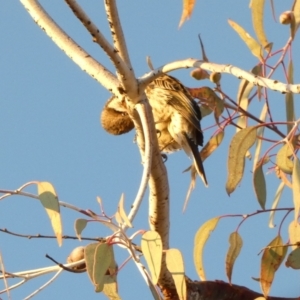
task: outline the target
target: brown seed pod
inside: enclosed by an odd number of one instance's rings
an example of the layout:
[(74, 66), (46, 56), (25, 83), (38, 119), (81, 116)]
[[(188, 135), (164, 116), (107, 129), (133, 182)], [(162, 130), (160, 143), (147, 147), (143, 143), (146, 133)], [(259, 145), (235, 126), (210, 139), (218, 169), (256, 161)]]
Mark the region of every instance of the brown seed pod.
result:
[(286, 25), (290, 24), (293, 21), (294, 17), (294, 13), (291, 11), (286, 11), (282, 13), (279, 17), (279, 22), (282, 24)]
[[(70, 254), (67, 259), (67, 263), (77, 262), (78, 261), (84, 259), (84, 248), (83, 246), (79, 246), (79, 247), (74, 248)], [(72, 268), (72, 269), (77, 270), (81, 270), (86, 268), (86, 264), (84, 263), (81, 264), (77, 266), (73, 267)]]
[(199, 68), (192, 70), (190, 73), (191, 76), (197, 80), (201, 80), (208, 79), (209, 77), (209, 75), (207, 71), (203, 69)]
[(221, 73), (217, 72), (212, 72), (209, 77), (210, 81), (217, 84), (221, 79)]

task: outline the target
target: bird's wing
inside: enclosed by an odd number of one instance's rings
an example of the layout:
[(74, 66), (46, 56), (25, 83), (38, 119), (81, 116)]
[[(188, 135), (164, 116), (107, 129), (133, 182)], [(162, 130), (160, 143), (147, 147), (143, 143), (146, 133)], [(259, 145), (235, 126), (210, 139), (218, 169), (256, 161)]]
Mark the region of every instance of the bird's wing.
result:
[(200, 124), (201, 117), (201, 113), (199, 108), (186, 88), (175, 78), (168, 75), (165, 75), (158, 78), (153, 82), (156, 86), (156, 88), (159, 88), (167, 90), (169, 94), (168, 104), (172, 106), (190, 123), (199, 131), (201, 131)]

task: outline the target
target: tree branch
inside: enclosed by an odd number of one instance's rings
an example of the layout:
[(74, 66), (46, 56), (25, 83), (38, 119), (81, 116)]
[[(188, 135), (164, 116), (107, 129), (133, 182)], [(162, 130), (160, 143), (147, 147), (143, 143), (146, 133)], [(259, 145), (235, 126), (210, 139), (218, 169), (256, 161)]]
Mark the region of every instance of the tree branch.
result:
[(39, 3), (35, 0), (20, 0), (28, 12), (36, 23), (53, 41), (58, 47), (62, 50), (84, 71), (88, 73), (91, 77), (95, 79), (107, 89), (111, 92), (116, 95), (120, 95), (120, 86), (118, 81), (114, 75), (102, 65), (94, 59), (61, 29), (47, 13)]
[(227, 73), (232, 75), (240, 79), (244, 79), (254, 84), (255, 85), (283, 93), (288, 93), (290, 92), (296, 94), (300, 94), (300, 84), (288, 84), (280, 82), (279, 81), (258, 76), (246, 71), (232, 65), (217, 64), (208, 62), (205, 62), (190, 58), (185, 60), (177, 61), (169, 63), (146, 74), (140, 78), (140, 84), (141, 88), (145, 88), (151, 81), (158, 77), (163, 73), (168, 73), (175, 70), (179, 69), (188, 68), (201, 68), (212, 72)]
[(103, 50), (111, 60), (114, 65), (116, 69), (119, 69), (121, 74), (126, 74), (128, 67), (127, 65), (113, 47), (107, 40), (101, 32), (97, 27), (92, 21), (82, 8), (75, 0), (65, 0), (65, 1), (73, 12), (75, 16), (79, 19), (91, 35), (93, 37), (93, 41), (97, 43)]

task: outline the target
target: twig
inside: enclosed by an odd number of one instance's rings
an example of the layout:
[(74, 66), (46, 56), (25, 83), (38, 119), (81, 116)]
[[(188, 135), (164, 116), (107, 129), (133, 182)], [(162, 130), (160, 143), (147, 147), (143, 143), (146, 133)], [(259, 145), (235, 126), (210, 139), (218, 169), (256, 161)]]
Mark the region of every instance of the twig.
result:
[[(8, 299), (11, 299), (9, 291), (9, 287), (8, 284), (7, 279), (4, 275), (4, 282), (5, 288), (7, 292)], [(0, 252), (0, 260), (1, 270), (5, 275), (5, 269), (3, 261), (2, 255)]]
[[(151, 135), (153, 135), (154, 125), (152, 113), (151, 108), (147, 100), (142, 102), (144, 103), (139, 103), (135, 106), (140, 118), (143, 130), (144, 136), (145, 145), (145, 149), (143, 152), (143, 161), (144, 167), (140, 186), (137, 194), (133, 204), (132, 204), (130, 212), (128, 216), (129, 221), (132, 223), (137, 213), (145, 193), (149, 179), (151, 170), (152, 158), (152, 150)], [(125, 232), (128, 227), (125, 223), (122, 228)], [(150, 121), (152, 116), (152, 122)]]
[[(29, 239), (40, 238), (56, 239), (58, 237), (51, 235), (46, 235), (38, 234), (34, 235), (30, 234), (21, 234), (13, 232), (5, 228), (4, 229), (0, 229), (0, 232), (6, 233), (15, 236)], [(81, 240), (91, 241), (104, 242), (106, 241), (106, 238), (95, 238), (81, 237)], [(78, 240), (78, 237), (76, 236), (70, 236), (66, 235), (61, 237), (64, 239), (67, 239)]]
[[(86, 272), (86, 268), (82, 269), (75, 269), (69, 268), (58, 262), (47, 254), (44, 256), (52, 261), (62, 269), (69, 272), (74, 273), (82, 273)], [(85, 259), (84, 258), (78, 261), (75, 261), (80, 265), (82, 265), (80, 264), (85, 263)]]
[(60, 269), (52, 278), (43, 285), (41, 286), (35, 291), (25, 298), (23, 299), (26, 300), (27, 300), (31, 298), (41, 291), (46, 287), (49, 285), (62, 273), (63, 269)]

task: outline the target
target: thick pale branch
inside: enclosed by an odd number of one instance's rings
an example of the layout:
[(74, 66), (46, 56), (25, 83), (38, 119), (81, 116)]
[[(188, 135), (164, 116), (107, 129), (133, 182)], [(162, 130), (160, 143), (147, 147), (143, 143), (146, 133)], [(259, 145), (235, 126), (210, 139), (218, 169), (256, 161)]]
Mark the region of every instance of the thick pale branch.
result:
[(88, 15), (87, 15), (79, 4), (74, 0), (65, 0), (65, 1), (69, 6), (75, 15), (82, 23), (93, 37), (93, 41), (97, 43), (103, 50), (111, 60), (114, 65), (116, 69), (120, 70), (121, 75), (122, 74), (126, 74), (128, 68), (126, 64), (108, 41), (97, 27), (91, 20)]
[(122, 70), (119, 68), (117, 68), (117, 72), (118, 78), (122, 84), (122, 85), (125, 90), (127, 95), (133, 102), (135, 105), (140, 99), (140, 95), (137, 81), (135, 77), (134, 71), (132, 67), (127, 49), (126, 43), (121, 25), (115, 0), (105, 0), (105, 7), (107, 15), (107, 19), (110, 27), (113, 41), (115, 49), (119, 54), (123, 61), (127, 66), (127, 70)]
[(20, 0), (31, 16), (34, 20), (46, 33), (60, 49), (62, 49), (78, 66), (101, 84), (108, 90), (116, 95), (120, 95), (119, 83), (115, 76), (103, 66), (98, 62), (94, 59), (63, 31), (46, 12), (38, 2), (34, 0)]
[(272, 90), (278, 91), (282, 93), (287, 93), (291, 92), (296, 94), (300, 93), (300, 84), (288, 84), (277, 81), (278, 80), (268, 79), (263, 77), (257, 76), (252, 73), (243, 70), (239, 68), (232, 65), (217, 64), (213, 63), (200, 61), (195, 59), (187, 59), (184, 60), (173, 62), (165, 65), (150, 72), (143, 76), (140, 80), (141, 87), (145, 87), (153, 80), (158, 77), (163, 73), (167, 73), (179, 69), (196, 67), (213, 72), (226, 73), (230, 74), (240, 79), (244, 79), (258, 86), (265, 87)]

